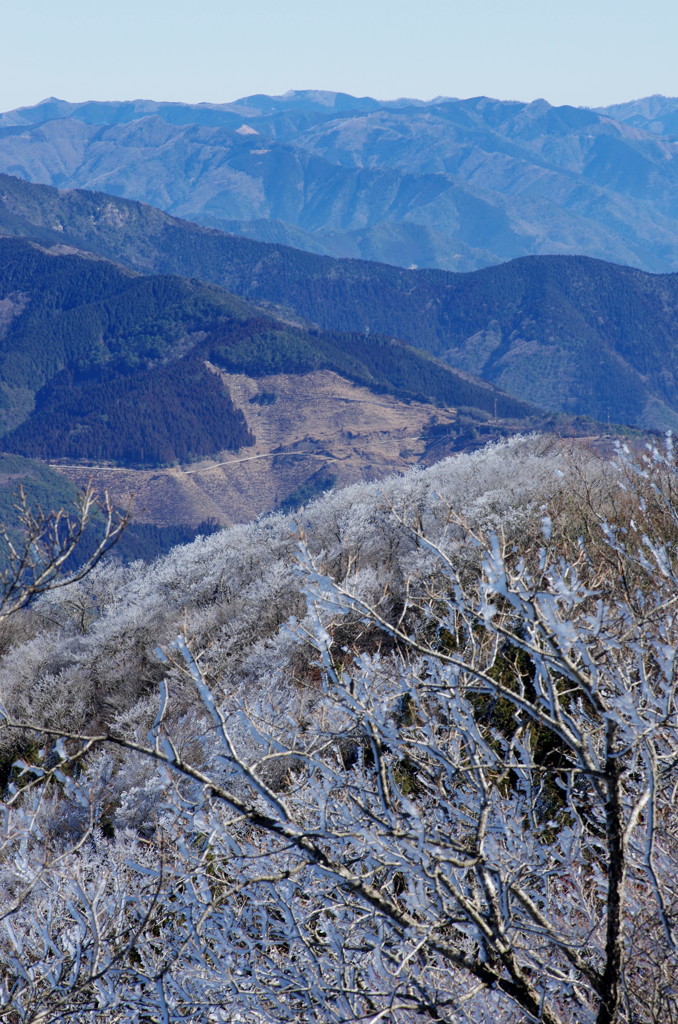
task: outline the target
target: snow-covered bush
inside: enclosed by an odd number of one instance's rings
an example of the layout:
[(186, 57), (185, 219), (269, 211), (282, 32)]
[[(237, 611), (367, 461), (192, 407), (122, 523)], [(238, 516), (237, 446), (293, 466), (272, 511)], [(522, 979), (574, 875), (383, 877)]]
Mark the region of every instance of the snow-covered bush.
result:
[(4, 1003), (11, 1020), (258, 1022), (418, 1021), (577, 1024), (675, 1021), (678, 838), (673, 811), (678, 761), (675, 672), (678, 513), (672, 452), (607, 464), (576, 448), (528, 437), (399, 477), (330, 493), (293, 517), (276, 516), (195, 542), (147, 568), (116, 569), (112, 588), (103, 567), (73, 590), (47, 596), (36, 608), (46, 627), (7, 653), (0, 666), (7, 750), (17, 734), (34, 740), (8, 778), (0, 861)]

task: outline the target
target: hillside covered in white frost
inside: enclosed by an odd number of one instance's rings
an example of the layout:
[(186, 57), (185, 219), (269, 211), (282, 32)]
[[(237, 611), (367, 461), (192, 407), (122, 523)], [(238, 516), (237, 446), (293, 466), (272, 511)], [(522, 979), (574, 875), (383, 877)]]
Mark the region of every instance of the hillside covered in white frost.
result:
[(152, 565), (103, 562), (78, 583), (53, 592), (0, 624), (0, 742), (5, 808), (0, 846), (0, 1001), (8, 1021), (202, 1022), (477, 1022), (674, 1022), (678, 841), (671, 801), (678, 783), (675, 684), (677, 528), (672, 452), (606, 462), (576, 444), (528, 436), (386, 480), (331, 492), (293, 515), (272, 515), (175, 549)]
[[(402, 527), (416, 522), (434, 543), (452, 537), (459, 556), (472, 557), (473, 542), (459, 540), (449, 515), (459, 517), (475, 529), (520, 534), (552, 495), (563, 489), (562, 474), (574, 455), (544, 437), (488, 447), (475, 455), (451, 458), (426, 470), (335, 491), (296, 514), (268, 516), (178, 548), (149, 567), (141, 562), (127, 568), (108, 562), (100, 565), (82, 583), (47, 596), (22, 620), (6, 620), (0, 678), (3, 705), (19, 717), (29, 716), (68, 730), (116, 723), (119, 715), (145, 722), (143, 709), (157, 701), (157, 681), (164, 671), (156, 650), (183, 633), (200, 652), (223, 693), (232, 699), (273, 697), (276, 702), (298, 699), (289, 665), (300, 647), (286, 627), (290, 617), (304, 618), (303, 579), (299, 564), (299, 545), (303, 540), (324, 570), (370, 602), (397, 602), (407, 579), (425, 574), (430, 558)], [(595, 475), (604, 472), (595, 458), (588, 470)], [(588, 462), (576, 453), (577, 464)]]

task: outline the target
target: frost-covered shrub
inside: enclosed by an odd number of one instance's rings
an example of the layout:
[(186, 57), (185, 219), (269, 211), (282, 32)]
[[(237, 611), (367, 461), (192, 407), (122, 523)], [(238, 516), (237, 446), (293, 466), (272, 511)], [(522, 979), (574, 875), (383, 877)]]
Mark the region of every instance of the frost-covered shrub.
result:
[(42, 1019), (220, 1022), (332, 1024), (362, 1021), (522, 1024), (656, 1024), (676, 1020), (678, 834), (675, 822), (678, 752), (675, 673), (678, 638), (678, 512), (673, 452), (606, 465), (584, 451), (529, 437), (395, 478), (327, 495), (293, 517), (276, 516), (181, 548), (149, 569), (116, 570), (117, 588), (106, 588), (103, 570), (70, 598), (53, 596), (36, 608), (49, 625), (4, 656), (0, 672), (7, 710), (33, 716), (35, 726), (77, 720), (102, 729), (100, 739), (56, 741), (54, 731), (35, 729), (34, 746), (9, 776), (0, 849), (0, 899), (5, 918), (0, 996), (18, 1021)]
[[(360, 484), (327, 494), (293, 516), (275, 515), (204, 538), (176, 549), (150, 566), (103, 563), (78, 584), (44, 596), (34, 609), (27, 640), (18, 624), (0, 666), (0, 699), (18, 720), (27, 717), (69, 730), (109, 723), (147, 693), (153, 693), (163, 672), (155, 651), (184, 630), (209, 661), (213, 681), (225, 691), (291, 686), (284, 667), (289, 657), (297, 664), (292, 676), (299, 678), (299, 658), (277, 634), (291, 615), (302, 619), (305, 613), (294, 565), (300, 536), (325, 570), (359, 588), (364, 598), (394, 611), (408, 580), (424, 580), (437, 569), (429, 551), (416, 542), (409, 526), (417, 529), (452, 554), (459, 567), (477, 572), (478, 548), (469, 532), (497, 531), (525, 542), (538, 533), (542, 507), (574, 488), (599, 493), (609, 472), (597, 458), (545, 438), (513, 438), (477, 452), (372, 484)], [(0, 736), (0, 744), (14, 748), (16, 742)], [(582, 503), (573, 498), (573, 508), (580, 517)]]

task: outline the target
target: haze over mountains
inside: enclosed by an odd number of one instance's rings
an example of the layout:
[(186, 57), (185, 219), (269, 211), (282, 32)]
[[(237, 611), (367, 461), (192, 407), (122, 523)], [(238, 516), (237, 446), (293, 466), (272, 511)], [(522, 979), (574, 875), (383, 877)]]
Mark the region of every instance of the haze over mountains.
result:
[(465, 271), (530, 254), (583, 254), (656, 272), (678, 270), (678, 243), (676, 101), (657, 96), (600, 110), (487, 99), (383, 102), (333, 93), (298, 92), (279, 97), (251, 96), (230, 104), (187, 105), (146, 101), (72, 104), (53, 99), (0, 116), (0, 169), (35, 182), (92, 189), (147, 202), (173, 214), (262, 240), (281, 242), (319, 253)]

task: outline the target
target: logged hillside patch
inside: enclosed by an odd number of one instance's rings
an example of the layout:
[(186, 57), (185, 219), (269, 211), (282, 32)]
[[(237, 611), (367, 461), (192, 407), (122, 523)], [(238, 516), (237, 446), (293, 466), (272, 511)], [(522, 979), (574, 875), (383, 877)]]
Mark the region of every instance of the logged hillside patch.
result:
[[(234, 410), (227, 395), (200, 365), (206, 359), (235, 372), (264, 377), (273, 374), (301, 374), (324, 368), (378, 392), (450, 406), (475, 405), (502, 417), (530, 415), (534, 408), (481, 383), (392, 338), (322, 331), (291, 323), (251, 306), (220, 288), (175, 277), (143, 276), (88, 254), (46, 250), (27, 240), (0, 238), (0, 300), (6, 306), (0, 347), (0, 416), (9, 450), (41, 458), (112, 462), (133, 467), (169, 465), (252, 444), (246, 414)], [(284, 432), (272, 447), (287, 443)]]
[(392, 338), (347, 332), (309, 330), (303, 332), (290, 326), (282, 330), (274, 323), (253, 321), (236, 330), (217, 329), (209, 341), (209, 359), (230, 372), (264, 377), (282, 373), (304, 374), (316, 370), (333, 370), (348, 379), (377, 391), (388, 392), (404, 398), (450, 406), (467, 405), (490, 411), (503, 418), (529, 417), (538, 411), (535, 406), (489, 387), (465, 374), (452, 371), (444, 363)]

